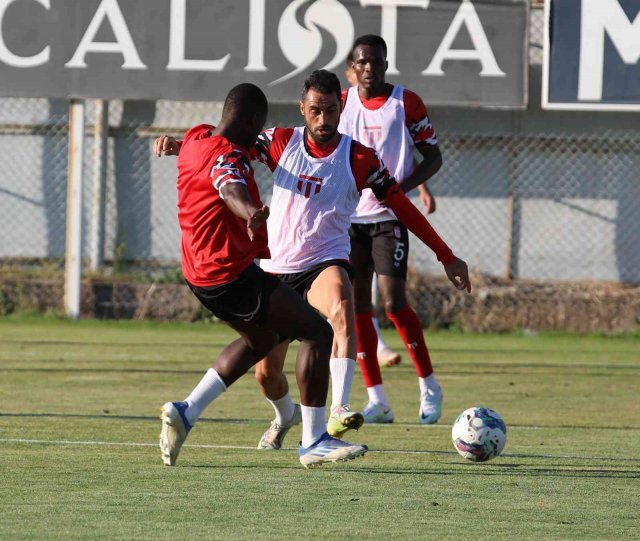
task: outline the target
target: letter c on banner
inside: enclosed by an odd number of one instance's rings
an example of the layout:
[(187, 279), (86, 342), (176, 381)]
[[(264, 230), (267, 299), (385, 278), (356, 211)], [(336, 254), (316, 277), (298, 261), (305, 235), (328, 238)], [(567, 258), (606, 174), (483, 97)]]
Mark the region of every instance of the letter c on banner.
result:
[[(5, 43), (1, 33), (4, 15), (7, 9), (15, 0), (0, 0), (0, 61), (10, 66), (22, 68), (29, 68), (45, 64), (49, 61), (50, 55), (50, 46), (47, 46), (37, 54), (32, 56), (20, 56), (15, 54), (9, 50)], [(50, 10), (50, 0), (33, 0), (36, 1), (48, 10)]]

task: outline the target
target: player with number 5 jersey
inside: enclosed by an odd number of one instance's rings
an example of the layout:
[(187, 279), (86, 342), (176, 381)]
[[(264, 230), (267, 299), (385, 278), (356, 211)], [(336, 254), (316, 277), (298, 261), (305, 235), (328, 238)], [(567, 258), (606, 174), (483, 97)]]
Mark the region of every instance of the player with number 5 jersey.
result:
[[(374, 270), (387, 317), (395, 326), (415, 367), (419, 380), (420, 394), (419, 423), (426, 424), (436, 423), (441, 415), (442, 393), (435, 376), (419, 319), (406, 299), (406, 283), (409, 247), (409, 237), (400, 217), (370, 194), (366, 192), (351, 219), (351, 262), (355, 271), (354, 285), (358, 342), (358, 359), (370, 400), (363, 410), (365, 422), (390, 423), (394, 418), (385, 393), (377, 353), (377, 335), (372, 320), (372, 303), (371, 286)], [(343, 109), (339, 130), (375, 149), (405, 192), (417, 187), (421, 187), (421, 199), (428, 213), (435, 211), (435, 202), (425, 183), (440, 169), (442, 161), (435, 132), (423, 102), (416, 94), (400, 86), (386, 83), (386, 43), (379, 35), (364, 35), (355, 40), (351, 53), (352, 67), (357, 84), (343, 92)], [(415, 149), (422, 156), (419, 164), (414, 163)]]

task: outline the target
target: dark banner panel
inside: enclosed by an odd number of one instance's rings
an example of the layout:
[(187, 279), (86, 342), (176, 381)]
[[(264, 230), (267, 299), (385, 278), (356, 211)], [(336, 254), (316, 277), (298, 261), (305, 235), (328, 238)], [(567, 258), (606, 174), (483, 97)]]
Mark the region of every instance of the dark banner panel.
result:
[(38, 97), (89, 97), (142, 99), (221, 100), (236, 83), (248, 81), (260, 85), (274, 102), (298, 100), (302, 81), (312, 69), (325, 68), (343, 74), (345, 60), (355, 37), (367, 33), (379, 33), (388, 41), (389, 81), (401, 83), (424, 96), (431, 105), (526, 107), (526, 47), (528, 0), (207, 0), (0, 0), (0, 95)]
[(553, 109), (630, 110), (640, 110), (640, 0), (548, 0), (546, 7), (546, 26), (543, 107)]

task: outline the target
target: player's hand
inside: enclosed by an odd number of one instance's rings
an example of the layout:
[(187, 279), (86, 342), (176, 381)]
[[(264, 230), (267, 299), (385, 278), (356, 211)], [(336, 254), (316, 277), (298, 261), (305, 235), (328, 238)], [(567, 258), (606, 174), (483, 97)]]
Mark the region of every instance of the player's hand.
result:
[(435, 213), (436, 209), (436, 200), (426, 184), (423, 184), (418, 187), (420, 200), (427, 214)]
[(459, 290), (466, 290), (469, 294), (471, 291), (471, 285), (466, 262), (458, 258), (457, 257), (454, 261), (444, 266), (445, 271), (448, 278), (455, 287)]
[(269, 216), (269, 209), (267, 206), (263, 206), (263, 207), (254, 212), (254, 213), (247, 221), (247, 232), (249, 237), (252, 242), (255, 237), (255, 231), (265, 224)]
[(177, 141), (177, 140), (172, 137), (165, 135), (163, 135), (154, 140), (154, 153), (157, 157), (173, 155), (179, 155), (180, 146)]

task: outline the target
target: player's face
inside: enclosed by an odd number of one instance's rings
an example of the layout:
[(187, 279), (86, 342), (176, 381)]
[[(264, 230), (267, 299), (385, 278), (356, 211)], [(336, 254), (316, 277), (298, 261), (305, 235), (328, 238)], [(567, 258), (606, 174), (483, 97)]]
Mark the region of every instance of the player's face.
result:
[(358, 86), (367, 90), (375, 90), (385, 86), (385, 74), (388, 65), (385, 56), (383, 48), (378, 46), (358, 45), (353, 52), (353, 67), (357, 80)]
[(300, 109), (305, 121), (305, 125), (309, 134), (316, 143), (332, 143), (338, 136), (337, 130), (340, 118), (341, 108), (341, 102), (336, 93), (325, 94), (311, 88), (307, 93), (304, 99), (300, 104)]

